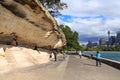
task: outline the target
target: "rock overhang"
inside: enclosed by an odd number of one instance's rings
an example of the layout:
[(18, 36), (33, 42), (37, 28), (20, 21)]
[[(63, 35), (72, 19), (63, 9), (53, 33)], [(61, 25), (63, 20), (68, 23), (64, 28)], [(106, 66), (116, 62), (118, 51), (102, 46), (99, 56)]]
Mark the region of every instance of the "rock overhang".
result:
[(62, 47), (65, 43), (65, 38), (64, 34), (60, 30), (57, 25), (57, 23), (53, 17), (50, 14), (41, 4), (38, 0), (25, 0), (27, 1), (23, 4), (24, 3), (20, 2), (22, 0), (3, 0), (1, 1), (0, 2), (0, 11), (1, 9), (0, 16), (0, 40), (5, 40), (2, 42), (6, 42), (11, 41), (12, 38), (17, 38), (18, 41), (20, 45), (36, 46), (41, 47), (46, 47), (57, 48)]

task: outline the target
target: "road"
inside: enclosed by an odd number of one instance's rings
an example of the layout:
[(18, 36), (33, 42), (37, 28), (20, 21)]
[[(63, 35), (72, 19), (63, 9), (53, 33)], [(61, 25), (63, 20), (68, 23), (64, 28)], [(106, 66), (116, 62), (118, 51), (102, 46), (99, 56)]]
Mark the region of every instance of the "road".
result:
[(95, 65), (95, 61), (84, 57), (83, 56), (80, 60), (79, 56), (75, 55), (71, 55), (67, 57), (67, 60), (64, 60), (60, 57), (57, 62), (51, 61), (51, 62), (46, 64), (33, 66), (25, 68), (17, 69), (14, 70), (7, 73), (1, 74), (0, 75), (0, 80), (120, 80), (120, 70), (114, 68), (105, 64), (101, 64), (103, 65), (100, 67), (96, 67)]

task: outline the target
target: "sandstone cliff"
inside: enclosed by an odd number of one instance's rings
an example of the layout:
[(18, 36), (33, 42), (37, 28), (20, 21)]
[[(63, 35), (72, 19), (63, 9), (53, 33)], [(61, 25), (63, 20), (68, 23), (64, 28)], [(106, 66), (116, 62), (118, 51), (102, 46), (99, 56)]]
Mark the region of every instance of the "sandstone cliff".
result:
[(59, 29), (57, 26), (57, 24), (53, 17), (50, 15), (48, 11), (44, 9), (40, 2), (37, 0), (0, 0), (0, 43), (10, 43), (12, 39), (13, 38), (17, 38), (18, 41), (20, 45), (25, 45), (34, 46), (45, 47), (58, 48), (64, 45), (65, 43), (65, 38), (63, 34)]
[[(22, 68), (32, 66), (43, 64), (48, 63), (50, 61), (49, 56), (49, 54), (48, 53), (44, 51), (40, 51), (39, 53), (35, 50), (29, 48), (19, 47), (21, 48), (17, 47), (12, 47), (9, 45), (1, 45), (0, 43), (0, 75), (2, 73), (4, 73), (18, 68)], [(4, 52), (3, 48), (1, 48), (2, 47), (6, 47), (6, 51)], [(12, 48), (9, 48), (10, 47)]]

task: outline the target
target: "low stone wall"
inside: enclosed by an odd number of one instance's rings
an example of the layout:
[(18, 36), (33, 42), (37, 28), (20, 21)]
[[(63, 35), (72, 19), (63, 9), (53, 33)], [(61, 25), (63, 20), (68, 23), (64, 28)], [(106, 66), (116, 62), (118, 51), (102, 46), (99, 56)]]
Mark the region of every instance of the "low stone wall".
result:
[[(116, 68), (120, 70), (120, 62), (108, 59), (104, 58), (102, 58), (101, 61), (102, 62), (106, 64)], [(86, 55), (82, 55), (89, 58), (91, 58), (90, 56)], [(92, 58), (93, 59), (95, 60), (97, 58), (93, 57)]]
[(109, 65), (114, 67), (120, 70), (120, 62), (108, 59), (102, 58), (102, 62)]

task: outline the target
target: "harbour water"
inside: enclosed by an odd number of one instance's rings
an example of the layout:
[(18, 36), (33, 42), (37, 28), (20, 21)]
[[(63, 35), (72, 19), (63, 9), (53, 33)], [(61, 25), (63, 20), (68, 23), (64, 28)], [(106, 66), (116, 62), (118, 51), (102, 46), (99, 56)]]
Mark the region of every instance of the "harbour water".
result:
[[(103, 59), (104, 58), (111, 59), (112, 60), (119, 61), (120, 63), (120, 52), (100, 52)], [(97, 52), (92, 51), (94, 52), (86, 51), (84, 52), (83, 53), (83, 54), (90, 55), (92, 52), (95, 57), (96, 53)]]

